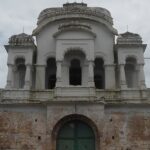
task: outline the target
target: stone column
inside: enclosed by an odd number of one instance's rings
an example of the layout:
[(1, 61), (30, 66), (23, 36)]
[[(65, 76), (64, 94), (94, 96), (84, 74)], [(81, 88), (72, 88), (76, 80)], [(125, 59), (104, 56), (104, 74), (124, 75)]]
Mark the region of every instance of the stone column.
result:
[(124, 64), (120, 64), (120, 83), (121, 89), (123, 89), (127, 88), (126, 82), (125, 71), (125, 65)]
[(146, 88), (145, 81), (144, 67), (144, 64), (140, 64), (139, 67), (139, 81), (140, 83), (139, 84), (141, 89), (145, 89)]
[(94, 62), (93, 61), (89, 61), (89, 75), (88, 84), (90, 87), (94, 87), (95, 86), (94, 81)]
[(8, 64), (8, 69), (7, 82), (6, 87), (7, 89), (12, 88), (12, 84), (13, 80), (12, 82), (13, 76), (13, 65), (12, 64)]
[(36, 81), (35, 86), (36, 84), (36, 89), (40, 89), (41, 90), (45, 89), (45, 79), (46, 65), (36, 65)]
[(25, 89), (29, 90), (31, 87), (31, 67), (33, 67), (29, 64), (27, 64), (26, 67), (25, 81), (24, 89)]
[(115, 83), (115, 65), (113, 64), (108, 64), (104, 65), (105, 67), (105, 89), (115, 89), (116, 88)]
[(56, 83), (56, 87), (60, 87), (61, 86), (62, 76), (62, 61), (57, 61), (57, 69), (56, 76), (57, 80)]

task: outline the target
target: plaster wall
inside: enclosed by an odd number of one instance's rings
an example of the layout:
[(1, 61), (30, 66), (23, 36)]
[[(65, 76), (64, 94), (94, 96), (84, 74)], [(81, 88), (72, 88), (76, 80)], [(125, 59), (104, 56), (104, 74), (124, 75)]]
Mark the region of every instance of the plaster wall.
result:
[(143, 48), (141, 47), (132, 47), (128, 46), (127, 48), (119, 48), (118, 51), (118, 58), (119, 64), (125, 64), (126, 60), (126, 58), (131, 57), (135, 58), (137, 60), (137, 64), (144, 64), (144, 63)]
[(22, 49), (18, 48), (13, 49), (11, 48), (8, 52), (8, 62), (6, 63), (11, 64), (15, 65), (13, 64), (15, 64), (15, 60), (18, 58), (24, 58), (25, 60), (25, 64), (32, 64), (33, 56), (33, 49), (31, 48), (20, 48)]
[[(97, 55), (103, 57), (106, 62), (104, 63), (108, 64), (112, 64), (114, 60), (113, 55), (114, 37), (113, 33), (111, 33), (111, 31), (102, 24), (86, 20), (82, 21), (80, 21), (91, 26), (92, 28), (92, 32), (96, 34), (96, 37), (94, 41), (94, 48), (93, 53), (95, 53), (95, 58), (96, 56)], [(45, 61), (47, 57), (51, 55), (54, 56), (55, 56), (56, 50), (56, 40), (53, 36), (58, 30), (59, 25), (60, 25), (66, 22), (64, 21), (60, 20), (62, 21), (57, 21), (50, 24), (43, 28), (40, 32), (36, 37), (37, 41), (37, 49), (38, 53), (37, 64), (45, 64)], [(89, 39), (89, 36), (85, 37), (84, 35), (88, 33), (79, 32), (75, 34), (72, 35), (72, 32), (66, 32), (65, 34), (67, 35), (58, 37), (58, 39)]]

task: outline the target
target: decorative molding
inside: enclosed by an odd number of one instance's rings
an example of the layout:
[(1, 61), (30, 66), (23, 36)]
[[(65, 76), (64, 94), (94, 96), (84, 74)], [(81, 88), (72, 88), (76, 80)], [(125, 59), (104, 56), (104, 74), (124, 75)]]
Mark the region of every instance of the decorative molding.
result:
[(24, 46), (28, 45), (26, 46), (30, 46), (34, 45), (34, 40), (32, 36), (30, 35), (24, 34), (26, 33), (22, 33), (20, 34), (11, 36), (9, 39), (9, 45), (16, 46), (18, 45), (21, 46), (23, 45)]
[(125, 32), (125, 33), (119, 35), (117, 39), (117, 44), (120, 45), (126, 45), (124, 44), (133, 45), (142, 45), (142, 39), (140, 35), (138, 34), (133, 33), (129, 32)]
[[(23, 89), (21, 90), (17, 89), (9, 90), (0, 89), (0, 104), (19, 104), (32, 103), (39, 104), (43, 103), (64, 102), (64, 101), (71, 102), (78, 102), (76, 101), (84, 102), (88, 102), (90, 101), (94, 103), (103, 100), (104, 103), (107, 104), (111, 102), (113, 104), (131, 104), (129, 103), (138, 104), (150, 104), (149, 93), (150, 95), (150, 89), (130, 89), (132, 88), (122, 90), (118, 89), (119, 90), (97, 90), (93, 87), (94, 88), (88, 87), (81, 87), (70, 86), (66, 87), (61, 87), (57, 88), (54, 90), (27, 90)], [(141, 92), (143, 92), (146, 94), (142, 95), (141, 96)], [(142, 99), (143, 101), (140, 100)]]
[(71, 15), (77, 14), (80, 15), (84, 15), (91, 16), (95, 17), (102, 18), (110, 24), (113, 25), (112, 17), (111, 16), (110, 12), (106, 9), (98, 7), (87, 7), (87, 5), (83, 5), (82, 3), (70, 3), (68, 4), (64, 4), (63, 7), (51, 8), (46, 9), (41, 12), (38, 18), (38, 23), (37, 23), (38, 25), (42, 23), (45, 19), (50, 18), (57, 17), (55, 16)]
[(113, 34), (118, 35), (118, 34), (117, 30), (113, 28), (113, 20), (109, 11), (103, 8), (97, 7), (88, 7), (84, 5), (81, 4), (83, 3), (68, 3), (70, 4), (64, 7), (50, 8), (43, 10), (40, 14), (38, 18), (37, 28), (33, 31), (33, 35), (37, 35), (46, 25), (52, 22), (60, 20), (67, 20), (65, 19), (74, 20), (86, 19), (90, 20), (95, 21), (104, 25), (110, 30)]
[(89, 33), (93, 35), (93, 37), (96, 37), (96, 35), (93, 31), (92, 33), (92, 29), (91, 26), (84, 23), (80, 23), (79, 21), (70, 21), (69, 23), (65, 23), (60, 25), (57, 32), (53, 35), (55, 38), (60, 34), (63, 32), (68, 31), (73, 31), (71, 30), (75, 31), (78, 30), (82, 30)]

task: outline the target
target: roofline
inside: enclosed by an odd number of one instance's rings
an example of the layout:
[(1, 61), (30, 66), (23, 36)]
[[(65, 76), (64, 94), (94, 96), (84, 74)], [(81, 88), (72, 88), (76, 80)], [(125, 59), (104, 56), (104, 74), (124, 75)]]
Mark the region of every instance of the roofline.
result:
[(9, 49), (12, 48), (33, 48), (35, 51), (37, 47), (36, 45), (4, 45), (5, 48), (8, 54)]
[(125, 48), (128, 47), (128, 48), (131, 47), (142, 47), (144, 51), (145, 52), (147, 45), (148, 44), (134, 44), (130, 43), (132, 44), (116, 44), (115, 47), (116, 50), (121, 47)]
[(57, 16), (53, 18), (48, 18), (47, 20), (43, 21), (44, 22), (40, 24), (36, 27), (37, 28), (33, 30), (32, 35), (35, 36), (46, 26), (51, 23), (54, 22), (66, 19), (85, 19), (97, 22), (102, 24), (106, 26), (114, 35), (118, 35), (118, 31), (114, 28), (113, 27), (113, 26), (108, 23), (108, 22), (103, 19), (91, 16), (85, 16), (81, 15), (83, 16), (75, 15), (64, 15), (62, 16)]

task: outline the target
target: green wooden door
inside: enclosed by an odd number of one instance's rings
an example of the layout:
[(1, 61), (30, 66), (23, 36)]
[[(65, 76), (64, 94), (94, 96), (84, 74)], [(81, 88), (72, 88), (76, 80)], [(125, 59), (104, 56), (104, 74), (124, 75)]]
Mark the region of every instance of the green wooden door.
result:
[(80, 121), (76, 120), (75, 121), (71, 121), (67, 123), (60, 129), (57, 139), (57, 150), (95, 150), (95, 137), (93, 132), (91, 128), (86, 124)]

